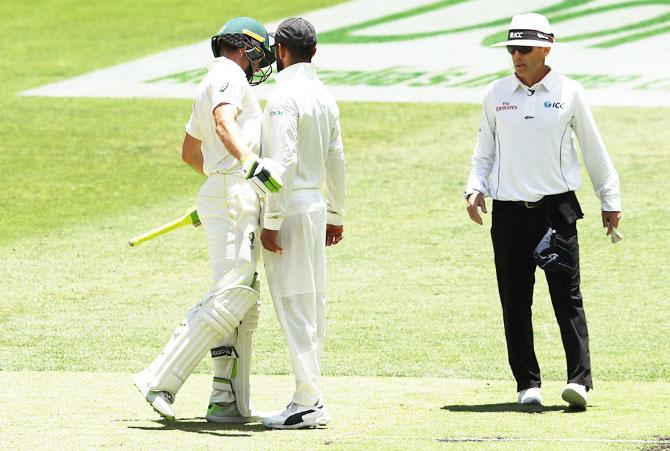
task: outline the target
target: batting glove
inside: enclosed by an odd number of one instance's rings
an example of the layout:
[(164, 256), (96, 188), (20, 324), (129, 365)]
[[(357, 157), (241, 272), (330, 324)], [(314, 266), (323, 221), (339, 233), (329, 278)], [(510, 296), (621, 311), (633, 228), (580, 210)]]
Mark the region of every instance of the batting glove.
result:
[(260, 196), (269, 193), (276, 193), (282, 188), (281, 173), (281, 166), (277, 163), (270, 159), (263, 159), (252, 153), (242, 161), (242, 169), (245, 179), (250, 180), (254, 188)]

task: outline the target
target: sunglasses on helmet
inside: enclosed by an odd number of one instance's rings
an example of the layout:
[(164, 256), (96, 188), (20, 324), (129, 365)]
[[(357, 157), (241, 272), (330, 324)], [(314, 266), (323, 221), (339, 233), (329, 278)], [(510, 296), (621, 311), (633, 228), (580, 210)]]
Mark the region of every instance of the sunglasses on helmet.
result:
[(527, 54), (531, 52), (533, 48), (534, 47), (528, 46), (523, 46), (510, 45), (506, 46), (508, 52), (512, 55), (517, 51), (522, 54)]

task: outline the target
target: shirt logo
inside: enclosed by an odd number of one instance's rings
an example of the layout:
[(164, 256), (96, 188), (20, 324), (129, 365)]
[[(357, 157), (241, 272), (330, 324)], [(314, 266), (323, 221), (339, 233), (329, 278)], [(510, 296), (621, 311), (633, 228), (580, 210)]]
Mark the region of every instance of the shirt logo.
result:
[(227, 82), (223, 84), (219, 91), (222, 93), (226, 90), (229, 85), (229, 83)]
[(277, 116), (283, 116), (287, 114), (286, 112), (280, 110), (276, 110), (274, 111), (270, 111), (269, 115), (272, 117)]
[(521, 32), (510, 32), (509, 35), (509, 39), (521, 39), (523, 33)]
[(545, 101), (543, 105), (546, 108), (565, 109), (565, 103), (557, 102)]
[(507, 101), (501, 103), (503, 104), (501, 105), (496, 106), (496, 112), (501, 111), (512, 110), (516, 110), (518, 106), (514, 105), (510, 105), (509, 102), (505, 102)]

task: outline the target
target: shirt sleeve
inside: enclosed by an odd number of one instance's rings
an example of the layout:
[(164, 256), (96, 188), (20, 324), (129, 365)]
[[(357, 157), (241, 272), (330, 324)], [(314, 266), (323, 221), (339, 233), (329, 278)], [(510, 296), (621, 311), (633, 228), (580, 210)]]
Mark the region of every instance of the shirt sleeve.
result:
[(480, 192), (486, 197), (490, 196), (489, 177), (494, 163), (496, 147), (495, 142), (496, 124), (494, 112), (490, 107), (490, 98), (493, 85), (489, 85), (483, 99), (480, 126), (477, 142), (475, 146), (474, 153), (471, 159), (471, 170), (468, 179), (465, 192), (466, 196), (475, 192)]
[(185, 126), (185, 131), (191, 136), (201, 141), (203, 140), (202, 134), (198, 123), (196, 117), (195, 110), (196, 110), (194, 101), (191, 114), (187, 123)]
[(263, 228), (279, 231), (283, 222), (288, 203), (288, 193), (292, 192), (297, 163), (298, 111), (295, 105), (290, 99), (280, 101), (269, 100), (266, 107), (269, 118), (269, 129), (271, 144), (267, 157), (272, 158), (283, 166), (282, 182), (283, 186), (277, 193), (271, 193), (266, 196), (265, 203)]
[(596, 195), (600, 199), (602, 211), (621, 211), (621, 205), (619, 177), (608, 154), (601, 136), (596, 125), (582, 87), (577, 86), (576, 107), (572, 125), (576, 136), (579, 142), (584, 162)]
[(210, 102), (210, 111), (214, 111), (216, 107), (222, 104), (230, 104), (235, 106), (242, 111), (243, 107), (243, 102), (245, 86), (241, 81), (241, 79), (230, 77), (220, 78), (211, 81), (208, 87)]
[(345, 161), (339, 116), (337, 114), (331, 133), (331, 137), (326, 162), (326, 188), (327, 212), (327, 223), (333, 225), (343, 225), (345, 210), (346, 187), (345, 178)]

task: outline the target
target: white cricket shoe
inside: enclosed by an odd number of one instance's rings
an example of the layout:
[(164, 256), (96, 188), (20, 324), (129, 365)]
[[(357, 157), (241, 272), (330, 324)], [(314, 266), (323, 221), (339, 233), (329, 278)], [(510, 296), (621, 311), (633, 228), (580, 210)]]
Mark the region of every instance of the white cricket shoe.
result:
[(175, 415), (171, 405), (174, 401), (174, 398), (172, 394), (166, 391), (153, 391), (149, 389), (147, 380), (148, 375), (143, 371), (134, 375), (132, 378), (133, 383), (142, 394), (155, 411), (165, 419), (169, 421), (175, 421)]
[(585, 386), (580, 384), (574, 383), (568, 383), (564, 389), (562, 393), (562, 399), (568, 403), (570, 407), (575, 408), (586, 409), (588, 396), (587, 395), (587, 390)]
[(240, 413), (236, 401), (225, 403), (210, 403), (205, 418), (208, 422), (228, 424), (236, 424), (247, 423), (255, 421), (260, 421), (262, 418), (256, 415), (248, 416), (244, 416)]
[(518, 404), (531, 404), (542, 405), (542, 400), (540, 390), (540, 388), (536, 387), (532, 387), (518, 392)]
[(314, 427), (319, 426), (324, 426), (329, 423), (331, 418), (328, 410), (322, 402), (318, 401), (314, 406), (306, 406), (291, 402), (283, 412), (277, 415), (263, 418), (263, 423), (266, 428), (275, 429), (297, 429)]

